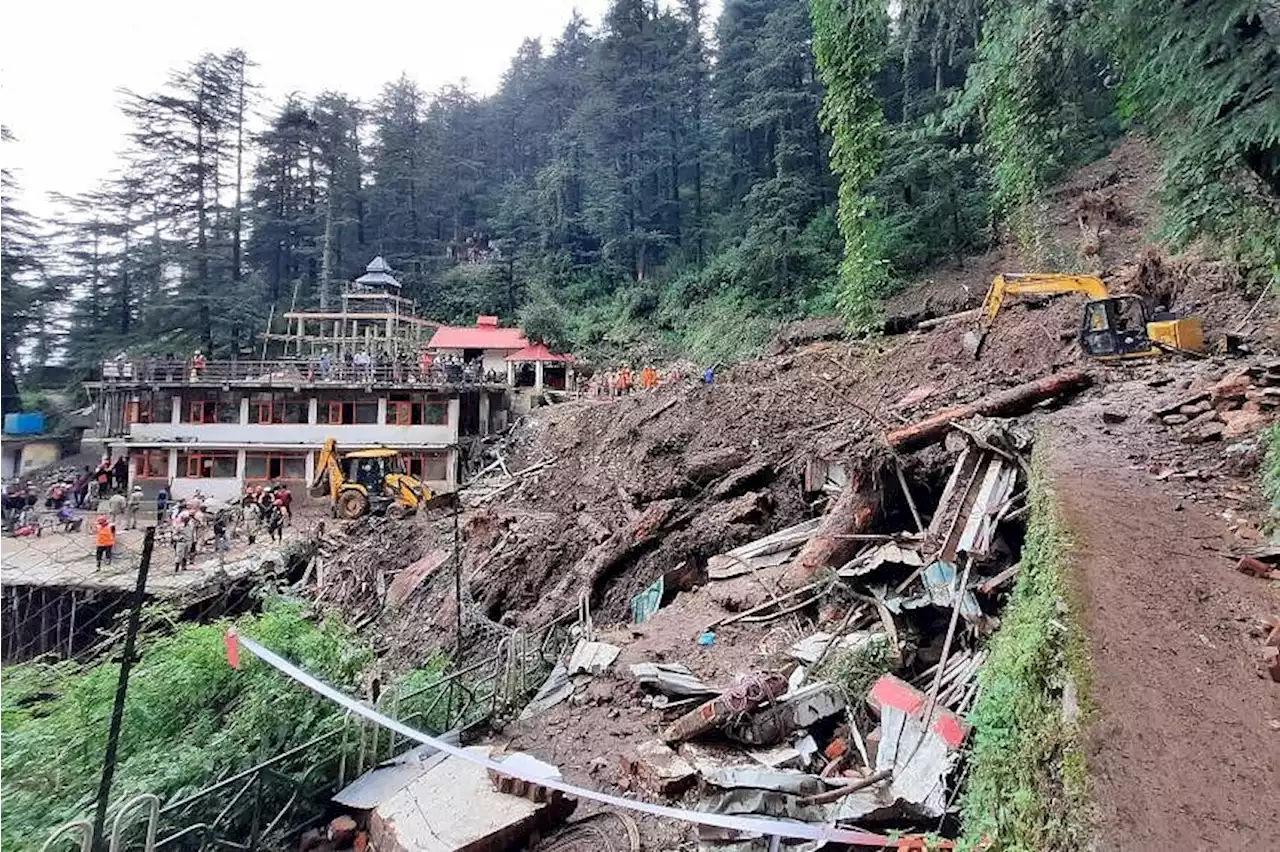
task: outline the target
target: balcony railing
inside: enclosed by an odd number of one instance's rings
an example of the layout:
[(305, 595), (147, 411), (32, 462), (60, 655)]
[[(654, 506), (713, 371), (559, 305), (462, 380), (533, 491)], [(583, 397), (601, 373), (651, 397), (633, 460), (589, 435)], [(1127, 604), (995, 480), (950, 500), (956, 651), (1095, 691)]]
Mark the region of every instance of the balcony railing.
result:
[(175, 384), (198, 385), (241, 384), (288, 387), (304, 384), (409, 385), (430, 386), (496, 384), (505, 383), (506, 376), (484, 371), (478, 363), (468, 364), (434, 362), (424, 371), (420, 364), (386, 363), (375, 362), (366, 364), (318, 359), (271, 360), (219, 360), (113, 359), (102, 363), (102, 381), (107, 384)]

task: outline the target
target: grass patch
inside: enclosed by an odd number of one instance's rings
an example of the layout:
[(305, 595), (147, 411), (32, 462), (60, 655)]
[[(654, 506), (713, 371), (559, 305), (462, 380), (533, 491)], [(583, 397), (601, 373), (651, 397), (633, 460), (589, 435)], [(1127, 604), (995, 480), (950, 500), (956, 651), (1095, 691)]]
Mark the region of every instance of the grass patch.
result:
[[(1038, 452), (1033, 460), (1030, 515), (1017, 584), (1002, 617), (1002, 626), (989, 644), (990, 658), (981, 670), (979, 698), (969, 719), (974, 727), (967, 785), (962, 796), (963, 833), (960, 848), (988, 848), (1021, 852), (1088, 849), (1091, 834), (1087, 771), (1080, 735), (1082, 719), (1088, 713), (1090, 686), (1086, 647), (1067, 580), (1070, 543), (1047, 480), (1044, 457)], [(1073, 684), (1081, 713), (1072, 719), (1065, 718), (1063, 694)]]
[(1274, 533), (1280, 529), (1280, 422), (1269, 427), (1263, 434), (1265, 450), (1260, 473), (1262, 494), (1268, 503), (1268, 512), (1266, 522), (1267, 532)]
[(832, 681), (843, 689), (850, 712), (856, 715), (855, 721), (865, 730), (869, 730), (869, 710), (865, 698), (873, 685), (883, 675), (891, 672), (895, 669), (888, 657), (887, 638), (869, 641), (854, 649), (834, 651), (816, 674), (819, 679)]

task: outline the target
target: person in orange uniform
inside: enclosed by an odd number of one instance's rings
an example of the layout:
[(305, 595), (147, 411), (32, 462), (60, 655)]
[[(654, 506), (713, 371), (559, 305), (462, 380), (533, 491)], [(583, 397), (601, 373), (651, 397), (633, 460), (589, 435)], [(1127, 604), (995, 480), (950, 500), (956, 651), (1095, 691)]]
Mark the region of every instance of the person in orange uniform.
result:
[(101, 570), (104, 559), (109, 565), (112, 560), (112, 554), (116, 539), (116, 530), (115, 525), (110, 523), (106, 516), (98, 516), (95, 534), (96, 552), (96, 569)]
[(629, 366), (623, 365), (618, 373), (617, 386), (619, 395), (630, 394), (632, 383), (632, 372)]
[(653, 366), (649, 365), (642, 369), (642, 387), (647, 390), (656, 388), (659, 384), (657, 371)]

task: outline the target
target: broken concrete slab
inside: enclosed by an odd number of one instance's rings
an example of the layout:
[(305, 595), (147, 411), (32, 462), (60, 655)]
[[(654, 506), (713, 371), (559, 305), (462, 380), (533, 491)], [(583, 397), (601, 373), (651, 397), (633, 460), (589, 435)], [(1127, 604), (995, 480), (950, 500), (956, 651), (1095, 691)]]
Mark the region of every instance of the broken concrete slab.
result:
[[(535, 832), (543, 833), (566, 818), (577, 803), (562, 797), (553, 802), (539, 803), (494, 791), (485, 767), (451, 756), (427, 770), (376, 808), (370, 817), (370, 842), (381, 852), (488, 852), (524, 846)], [(487, 758), (493, 752), (488, 746), (468, 747), (469, 752)]]
[(658, 741), (646, 741), (635, 746), (633, 750), (623, 754), (621, 758), (623, 771), (634, 778), (647, 789), (659, 795), (671, 797), (679, 795), (693, 785), (696, 773), (693, 767), (666, 744)]
[(621, 651), (619, 647), (608, 643), (598, 642), (591, 642), (584, 639), (578, 642), (570, 659), (567, 669), (570, 676), (582, 673), (593, 675), (602, 674), (617, 658)]
[(699, 775), (709, 772), (741, 765), (744, 760), (744, 753), (739, 749), (724, 743), (692, 741), (679, 744), (678, 754), (692, 766)]

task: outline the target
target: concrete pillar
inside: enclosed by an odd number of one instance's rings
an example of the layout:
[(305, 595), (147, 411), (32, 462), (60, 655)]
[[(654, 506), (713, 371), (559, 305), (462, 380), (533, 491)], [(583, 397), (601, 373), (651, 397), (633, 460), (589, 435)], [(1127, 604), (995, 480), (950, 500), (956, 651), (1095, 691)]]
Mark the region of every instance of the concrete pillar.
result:
[(177, 424), (181, 423), (182, 405), (182, 398), (179, 394), (172, 397), (171, 414), (171, 424)]
[(308, 451), (305, 456), (305, 475), (308, 485), (314, 481), (315, 471), (315, 465), (316, 453), (313, 451)]
[(507, 383), (510, 387), (515, 385), (515, 372), (516, 366), (514, 362), (508, 361), (506, 365), (507, 367)]
[(241, 395), (240, 404), (239, 421), (240, 425), (249, 425), (249, 411), (250, 401), (248, 395)]
[(535, 361), (535, 390), (539, 391), (543, 388), (544, 370), (544, 363), (541, 361)]
[(456, 442), (459, 434), (460, 416), (460, 397), (454, 396), (448, 401), (447, 420), (447, 425), (449, 429), (449, 438), (450, 442)]
[(446, 453), (446, 481), (447, 485), (446, 490), (450, 492), (457, 490), (458, 485), (457, 480), (457, 474), (459, 466), (459, 450), (456, 445), (449, 447)]
[(309, 425), (314, 425), (318, 423), (318, 397), (310, 397), (308, 403), (308, 419), (307, 421)]
[(171, 489), (173, 481), (178, 476), (178, 450), (176, 448), (168, 450), (168, 483)]
[(247, 451), (244, 449), (237, 450), (236, 475), (237, 479), (241, 486), (243, 486), (245, 476)]
[(388, 399), (385, 397), (378, 397), (378, 404), (377, 423), (380, 425), (387, 425), (387, 421)]
[(489, 434), (490, 407), (490, 396), (487, 391), (481, 390), (479, 397), (479, 422), (480, 432), (481, 436)]

